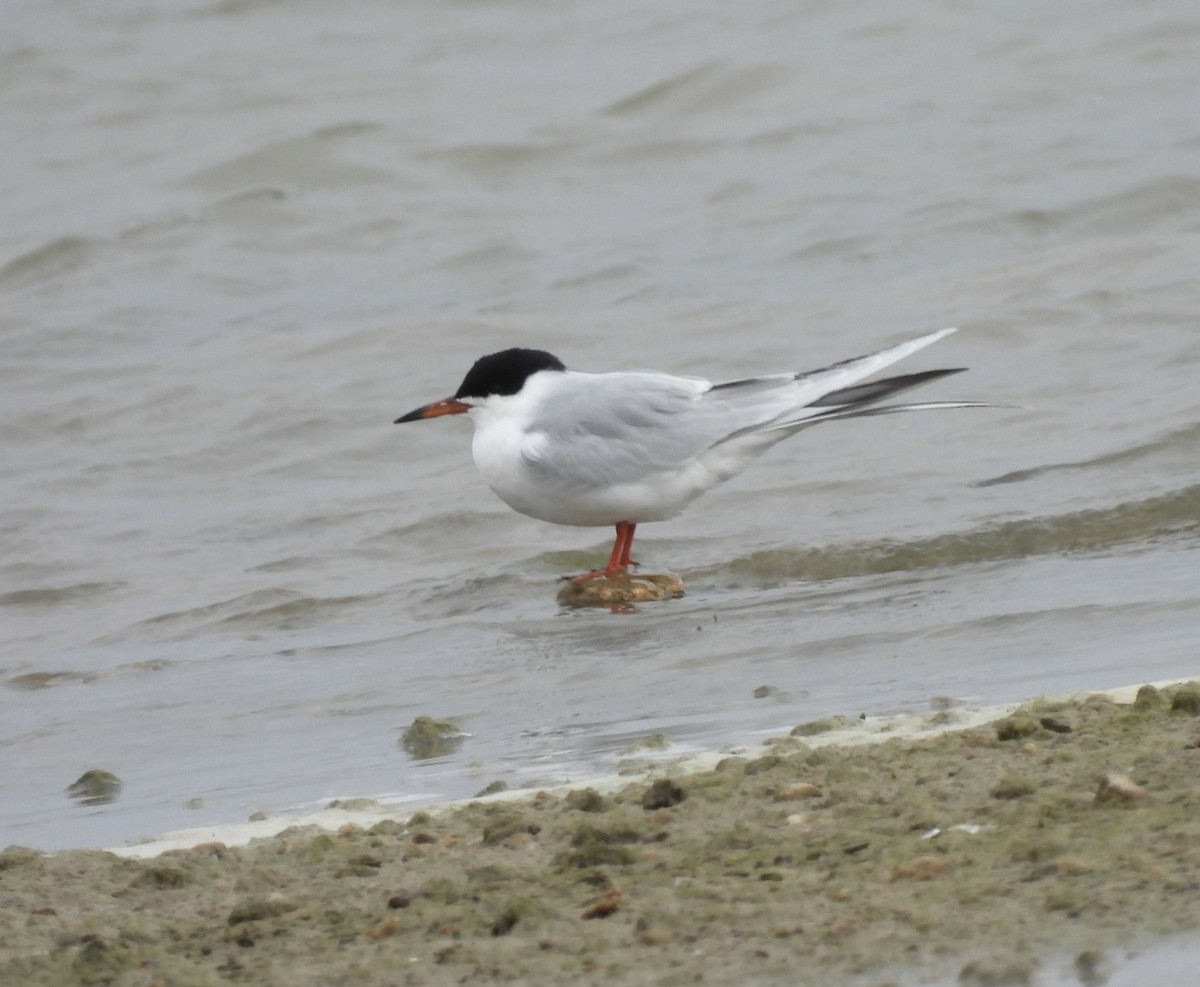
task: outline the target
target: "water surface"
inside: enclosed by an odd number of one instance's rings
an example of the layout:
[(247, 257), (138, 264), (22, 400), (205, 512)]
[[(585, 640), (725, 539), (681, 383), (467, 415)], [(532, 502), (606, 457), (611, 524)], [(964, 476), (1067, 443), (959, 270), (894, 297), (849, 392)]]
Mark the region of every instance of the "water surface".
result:
[[(119, 0), (94, 8), (26, 1), (11, 5), (0, 55), (0, 307), (3, 500), (0, 504), (0, 845), (99, 846), (355, 794), (414, 799), (468, 795), (495, 778), (535, 784), (609, 771), (628, 740), (661, 730), (680, 750), (754, 740), (816, 715), (923, 708), (939, 694), (974, 703), (1198, 675), (1200, 116), (1200, 13), (1182, 0), (1069, 5), (949, 3), (666, 3), (300, 3)], [(555, 527), (511, 514), (474, 474), (466, 421), (392, 427), (396, 415), (453, 391), (475, 356), (516, 343), (551, 349), (575, 369), (657, 368), (721, 378), (822, 365), (949, 324), (963, 329), (905, 366), (972, 368), (924, 393), (1018, 406), (833, 424), (797, 436), (676, 520), (638, 530), (641, 562), (682, 573), (689, 596), (633, 614), (559, 611), (555, 579), (603, 559), (609, 532)], [(415, 763), (397, 743), (401, 730), (419, 713), (457, 717), (470, 736), (453, 756)], [(125, 785), (116, 803), (82, 808), (63, 789), (93, 766), (118, 773)]]

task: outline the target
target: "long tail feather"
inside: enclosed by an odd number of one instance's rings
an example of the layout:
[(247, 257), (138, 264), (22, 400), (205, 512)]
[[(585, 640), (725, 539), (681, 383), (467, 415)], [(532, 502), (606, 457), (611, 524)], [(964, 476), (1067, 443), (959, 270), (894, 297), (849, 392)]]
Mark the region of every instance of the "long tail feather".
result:
[(905, 391), (963, 371), (967, 368), (936, 369), (861, 383), (857, 381), (952, 333), (955, 329), (944, 329), (870, 355), (853, 359), (804, 375), (798, 375), (797, 380), (818, 381), (833, 383), (847, 381), (846, 386), (835, 387), (807, 403), (805, 409), (826, 408), (830, 410), (790, 416), (771, 424), (768, 430), (793, 432), (823, 421), (890, 414), (912, 411), (978, 407), (997, 407), (992, 403), (969, 401), (947, 401), (884, 405), (877, 403)]
[(867, 405), (886, 398), (907, 389), (925, 384), (949, 375), (964, 372), (967, 368), (955, 368), (928, 371), (893, 377), (834, 390), (809, 403), (808, 407), (844, 407), (854, 405)]
[(961, 408), (986, 408), (1011, 407), (1013, 406), (971, 401), (940, 401), (903, 404), (899, 405), (877, 405), (868, 407), (844, 408), (831, 410), (798, 423), (801, 427), (829, 420), (858, 417), (867, 417), (913, 411), (934, 410)]

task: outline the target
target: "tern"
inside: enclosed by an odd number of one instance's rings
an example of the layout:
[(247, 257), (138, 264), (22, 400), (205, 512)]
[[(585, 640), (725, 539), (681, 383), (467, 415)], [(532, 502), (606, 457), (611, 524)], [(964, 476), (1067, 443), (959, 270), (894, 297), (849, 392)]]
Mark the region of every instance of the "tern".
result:
[(880, 404), (899, 393), (967, 369), (939, 369), (863, 382), (868, 377), (956, 331), (949, 327), (867, 355), (808, 372), (787, 372), (724, 382), (652, 372), (588, 373), (568, 370), (560, 359), (540, 349), (511, 348), (477, 359), (453, 396), (421, 406), (395, 420), (396, 424), (466, 413), (474, 423), (473, 458), (487, 486), (511, 508), (530, 517), (562, 525), (616, 527), (615, 541), (607, 566), (574, 578), (579, 582), (627, 573), (636, 525), (673, 518), (700, 495), (736, 475), (776, 443), (812, 425), (835, 420), (923, 410), (990, 406), (976, 401)]

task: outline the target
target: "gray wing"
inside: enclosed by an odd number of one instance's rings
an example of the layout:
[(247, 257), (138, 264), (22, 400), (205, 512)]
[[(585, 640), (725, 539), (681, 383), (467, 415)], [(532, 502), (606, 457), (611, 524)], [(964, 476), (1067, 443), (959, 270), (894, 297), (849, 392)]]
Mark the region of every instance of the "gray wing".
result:
[(655, 474), (675, 471), (698, 459), (715, 473), (726, 478), (760, 452), (801, 428), (833, 419), (937, 408), (980, 406), (975, 402), (940, 402), (923, 404), (879, 405), (882, 400), (907, 389), (959, 372), (959, 368), (923, 372), (863, 383), (863, 379), (955, 331), (947, 328), (877, 352), (810, 372), (777, 374), (714, 385), (705, 380), (650, 373), (564, 374), (546, 406), (552, 409), (530, 423), (531, 436), (522, 452), (525, 465), (562, 489), (587, 489), (599, 476), (614, 484), (640, 482)]
[(703, 400), (713, 385), (707, 380), (652, 373), (623, 373), (591, 374), (567, 372), (544, 404), (547, 410), (530, 422), (522, 456), (525, 465), (561, 488), (588, 489), (599, 477), (613, 484), (640, 482), (659, 471), (668, 471), (692, 459), (728, 434), (729, 429)]

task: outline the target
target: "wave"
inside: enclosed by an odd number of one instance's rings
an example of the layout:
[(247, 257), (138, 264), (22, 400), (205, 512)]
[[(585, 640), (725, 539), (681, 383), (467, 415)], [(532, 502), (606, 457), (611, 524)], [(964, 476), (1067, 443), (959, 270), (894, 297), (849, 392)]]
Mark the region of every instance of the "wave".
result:
[(80, 236), (61, 236), (18, 256), (0, 266), (0, 286), (22, 287), (43, 282), (73, 271), (87, 264), (103, 247), (102, 241), (92, 238)]
[(983, 526), (970, 531), (950, 533), (908, 541), (884, 540), (847, 546), (804, 548), (782, 548), (755, 552), (708, 571), (723, 571), (736, 580), (768, 585), (791, 581), (822, 581), (858, 576), (1018, 559), (1035, 556), (1099, 551), (1149, 542), (1168, 537), (1193, 537), (1200, 532), (1200, 483), (1156, 497), (1122, 503), (1111, 507), (1070, 512), (1054, 516), (1014, 520)]
[(141, 621), (140, 626), (158, 633), (165, 627), (189, 633), (199, 626), (233, 629), (292, 629), (320, 624), (346, 614), (356, 613), (382, 601), (383, 597), (377, 594), (367, 594), (336, 597), (315, 597), (286, 589), (272, 588), (251, 591), (232, 598), (193, 608), (161, 614)]
[(47, 607), (55, 607), (84, 600), (124, 588), (126, 583), (117, 581), (96, 581), (53, 587), (34, 587), (6, 592), (0, 595), (0, 606)]
[(977, 482), (974, 486), (983, 487), (1020, 482), (1051, 473), (1089, 470), (1117, 465), (1126, 465), (1161, 454), (1185, 453), (1189, 458), (1188, 462), (1194, 462), (1195, 453), (1200, 441), (1200, 422), (1172, 430), (1150, 441), (1088, 459), (1051, 464), (1015, 471)]

